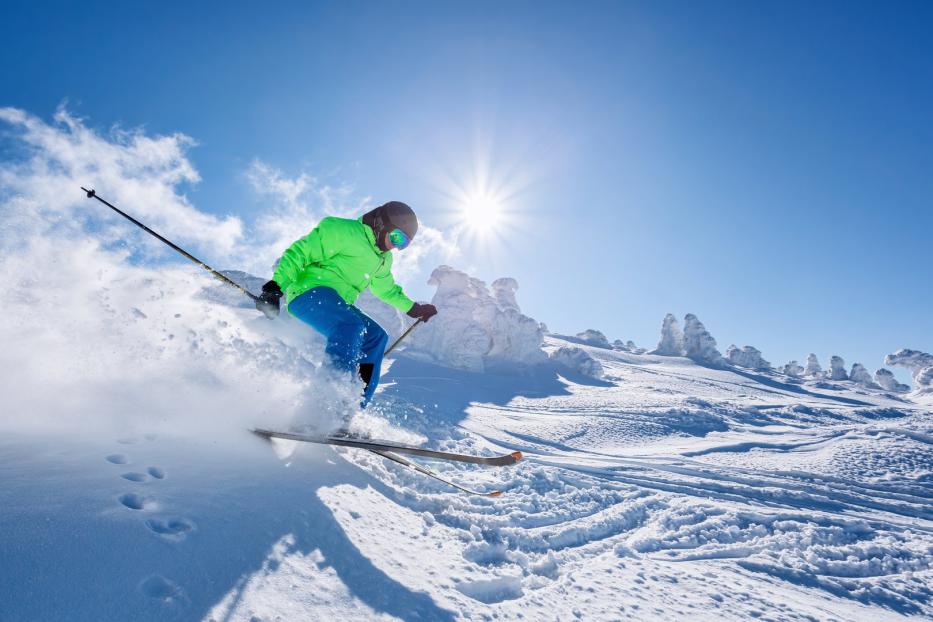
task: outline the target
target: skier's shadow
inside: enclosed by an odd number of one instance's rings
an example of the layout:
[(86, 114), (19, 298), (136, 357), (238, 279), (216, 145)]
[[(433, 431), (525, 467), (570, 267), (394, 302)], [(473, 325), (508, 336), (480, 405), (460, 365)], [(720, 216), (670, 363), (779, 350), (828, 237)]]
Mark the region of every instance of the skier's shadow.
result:
[[(274, 583), (294, 583), (298, 578), (287, 569), (284, 578), (275, 578), (275, 572), (290, 558), (303, 559), (303, 565), (316, 564), (324, 595), (337, 584), (325, 578), (332, 571), (353, 597), (374, 611), (406, 620), (455, 620), (454, 613), (438, 606), (428, 594), (410, 589), (381, 570), (357, 548), (330, 508), (317, 493), (320, 488), (351, 485), (362, 490), (370, 486), (380, 487), (380, 483), (364, 470), (347, 464), (328, 447), (301, 446), (298, 458), (286, 469), (257, 465), (259, 472), (270, 477), (267, 481), (250, 482), (249, 502), (258, 509), (232, 524), (225, 523), (201, 530), (202, 546), (213, 552), (201, 558), (210, 560), (210, 583), (223, 589), (221, 594), (208, 589), (191, 591), (193, 609), (199, 619), (227, 620), (244, 612), (237, 609), (249, 598), (251, 590), (262, 592), (262, 585), (268, 582), (277, 593), (284, 588)], [(366, 619), (371, 613), (363, 607), (347, 611), (351, 618)], [(328, 608), (328, 596), (320, 596), (309, 606)], [(366, 505), (354, 509), (361, 513), (368, 512)], [(267, 458), (276, 460), (270, 449)], [(330, 598), (342, 598), (334, 592)], [(225, 557), (234, 563), (224, 563)]]
[[(468, 407), (475, 402), (504, 406), (516, 397), (539, 398), (571, 395), (566, 380), (574, 384), (610, 388), (614, 383), (585, 376), (565, 367), (548, 362), (529, 368), (499, 368), (480, 373), (443, 367), (403, 356), (393, 360), (382, 381), (386, 386), (380, 397), (385, 400), (402, 399), (434, 409), (425, 413), (427, 426), (456, 426), (466, 417)], [(394, 414), (388, 409), (387, 415)]]
[[(212, 437), (133, 444), (130, 459), (137, 464), (160, 464), (162, 477), (143, 481), (122, 479), (103, 456), (113, 448), (107, 443), (96, 449), (59, 450), (58, 443), (0, 447), (3, 466), (25, 472), (26, 465), (36, 472), (4, 483), (22, 506), (21, 513), (5, 509), (0, 537), (3, 562), (0, 566), (0, 620), (132, 620), (136, 621), (261, 619), (330, 620), (337, 613), (348, 620), (365, 620), (383, 613), (402, 620), (454, 620), (454, 613), (439, 606), (429, 594), (409, 587), (377, 566), (342, 525), (368, 518), (380, 528), (379, 537), (408, 543), (411, 533), (381, 516), (385, 503), (367, 503), (363, 491), (370, 487), (385, 495), (392, 493), (366, 470), (348, 463), (331, 447), (303, 445), (287, 463), (277, 458), (268, 442), (244, 433), (218, 441)], [(135, 490), (151, 504), (138, 511), (121, 505), (114, 494), (120, 490)], [(325, 488), (330, 496), (347, 502), (358, 519), (323, 500)], [(153, 528), (175, 520), (189, 528), (181, 534)], [(46, 462), (36, 462), (35, 452), (48, 457)]]

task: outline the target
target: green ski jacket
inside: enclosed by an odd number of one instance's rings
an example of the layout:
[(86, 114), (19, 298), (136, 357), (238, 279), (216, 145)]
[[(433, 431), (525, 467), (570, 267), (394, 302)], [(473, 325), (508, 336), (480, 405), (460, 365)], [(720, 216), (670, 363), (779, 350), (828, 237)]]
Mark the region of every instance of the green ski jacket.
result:
[(383, 252), (377, 247), (373, 230), (361, 220), (326, 217), (306, 236), (293, 243), (282, 255), (273, 277), (285, 294), (287, 303), (314, 287), (324, 286), (332, 288), (349, 304), (353, 304), (361, 293), (368, 287), (374, 295), (403, 312), (409, 311), (414, 303), (395, 282), (391, 272), (392, 262), (392, 251)]

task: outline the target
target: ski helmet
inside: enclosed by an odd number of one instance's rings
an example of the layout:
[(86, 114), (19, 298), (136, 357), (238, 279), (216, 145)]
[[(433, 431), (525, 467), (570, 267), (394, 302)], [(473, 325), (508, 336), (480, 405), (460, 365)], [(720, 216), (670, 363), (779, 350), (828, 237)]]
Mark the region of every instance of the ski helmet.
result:
[(373, 230), (378, 247), (385, 252), (389, 249), (385, 247), (386, 234), (390, 233), (396, 229), (400, 229), (409, 240), (413, 239), (418, 229), (418, 223), (416, 215), (407, 204), (396, 201), (391, 201), (372, 210), (364, 215), (362, 219), (364, 223), (370, 226)]

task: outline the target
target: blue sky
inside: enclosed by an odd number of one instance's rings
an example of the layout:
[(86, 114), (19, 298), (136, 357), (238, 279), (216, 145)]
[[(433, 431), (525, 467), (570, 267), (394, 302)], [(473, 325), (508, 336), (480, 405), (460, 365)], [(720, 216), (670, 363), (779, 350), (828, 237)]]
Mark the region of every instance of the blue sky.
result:
[[(5, 25), (0, 80), (0, 106), (14, 106), (48, 119), (62, 102), (96, 128), (143, 126), (150, 133), (184, 132), (200, 143), (188, 155), (203, 177), (188, 197), (202, 211), (248, 218), (264, 208), (243, 174), (256, 158), (292, 175), (307, 173), (375, 200), (406, 200), (430, 226), (449, 230), (459, 221), (453, 183), (469, 188), (483, 169), (508, 194), (505, 220), (488, 239), (461, 238), (461, 256), (453, 263), (487, 281), (513, 275), (524, 310), (560, 333), (598, 327), (609, 336), (654, 345), (664, 313), (697, 313), (724, 348), (731, 343), (756, 345), (775, 364), (816, 351), (825, 365), (832, 353), (877, 369), (884, 354), (904, 346), (933, 351), (933, 264), (930, 260), (933, 190), (933, 5), (924, 2), (378, 3), (102, 3), (4, 2), (0, 15)], [(405, 285), (422, 299), (431, 295), (424, 276)]]

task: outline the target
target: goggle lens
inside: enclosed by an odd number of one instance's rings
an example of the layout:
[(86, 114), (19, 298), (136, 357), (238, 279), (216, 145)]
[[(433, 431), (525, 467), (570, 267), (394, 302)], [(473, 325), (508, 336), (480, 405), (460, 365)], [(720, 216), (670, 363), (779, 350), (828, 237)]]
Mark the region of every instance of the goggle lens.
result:
[(410, 244), (411, 240), (405, 232), (398, 228), (394, 228), (389, 234), (389, 238), (395, 248), (404, 249)]

